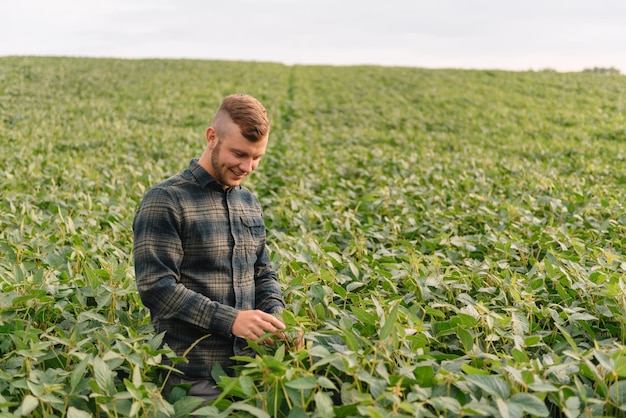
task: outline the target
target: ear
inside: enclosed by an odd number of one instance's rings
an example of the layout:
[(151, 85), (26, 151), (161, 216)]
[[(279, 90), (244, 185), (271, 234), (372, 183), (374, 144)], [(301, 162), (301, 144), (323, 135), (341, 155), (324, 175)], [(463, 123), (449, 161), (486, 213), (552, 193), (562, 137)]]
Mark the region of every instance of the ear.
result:
[(206, 133), (205, 133), (208, 145), (211, 150), (214, 148), (217, 143), (217, 136), (215, 128), (211, 126), (207, 128)]

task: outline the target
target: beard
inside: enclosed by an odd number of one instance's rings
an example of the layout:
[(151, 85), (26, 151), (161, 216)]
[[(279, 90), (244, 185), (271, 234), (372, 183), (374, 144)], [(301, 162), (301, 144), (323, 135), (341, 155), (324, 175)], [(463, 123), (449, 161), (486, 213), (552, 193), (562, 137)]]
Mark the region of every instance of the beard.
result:
[(215, 174), (215, 179), (225, 188), (235, 187), (241, 185), (245, 177), (245, 174), (238, 179), (229, 177), (237, 177), (235, 173), (229, 168), (227, 166), (220, 162), (221, 143), (218, 143), (212, 151), (211, 154), (211, 164), (213, 171)]

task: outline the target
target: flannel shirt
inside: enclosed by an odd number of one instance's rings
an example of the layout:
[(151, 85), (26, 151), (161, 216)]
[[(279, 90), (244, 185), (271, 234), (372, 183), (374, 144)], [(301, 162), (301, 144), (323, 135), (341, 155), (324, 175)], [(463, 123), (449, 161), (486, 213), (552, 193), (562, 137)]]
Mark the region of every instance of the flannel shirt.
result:
[(133, 254), (138, 292), (145, 306), (149, 308), (153, 325), (157, 333), (165, 332), (164, 343), (180, 356), (200, 338), (210, 334), (187, 354), (188, 363), (175, 365), (190, 378), (210, 378), (213, 365), (217, 362), (226, 370), (235, 363), (230, 357), (253, 354), (246, 348), (245, 340), (232, 336), (231, 331), (235, 318), (240, 310), (259, 309), (268, 313), (279, 313), (284, 306), (280, 288), (266, 248), (266, 233), (261, 206), (256, 197), (243, 186), (224, 189), (194, 158), (187, 169), (150, 189), (139, 205), (133, 222), (134, 242)]

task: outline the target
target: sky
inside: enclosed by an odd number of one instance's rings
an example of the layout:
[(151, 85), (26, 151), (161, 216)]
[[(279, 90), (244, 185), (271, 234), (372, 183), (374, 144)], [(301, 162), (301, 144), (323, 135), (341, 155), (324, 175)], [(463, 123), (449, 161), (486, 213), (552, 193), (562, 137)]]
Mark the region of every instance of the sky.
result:
[(494, 69), (518, 71), (551, 69), (566, 72), (598, 67), (615, 68), (626, 75), (626, 0), (277, 0), (25, 0), (0, 0), (0, 56), (17, 55), (136, 58), (173, 58), (274, 62), (287, 64), (374, 65), (435, 68)]

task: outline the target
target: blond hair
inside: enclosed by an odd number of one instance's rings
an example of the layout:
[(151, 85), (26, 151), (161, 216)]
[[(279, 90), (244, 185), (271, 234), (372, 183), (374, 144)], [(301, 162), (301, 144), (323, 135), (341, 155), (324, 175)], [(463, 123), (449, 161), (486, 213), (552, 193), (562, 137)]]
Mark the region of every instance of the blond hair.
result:
[(213, 119), (212, 125), (217, 131), (218, 137), (223, 134), (225, 119), (229, 119), (237, 125), (245, 138), (252, 142), (258, 142), (269, 135), (270, 128), (270, 124), (266, 109), (259, 100), (251, 96), (244, 94), (233, 94), (224, 98)]

